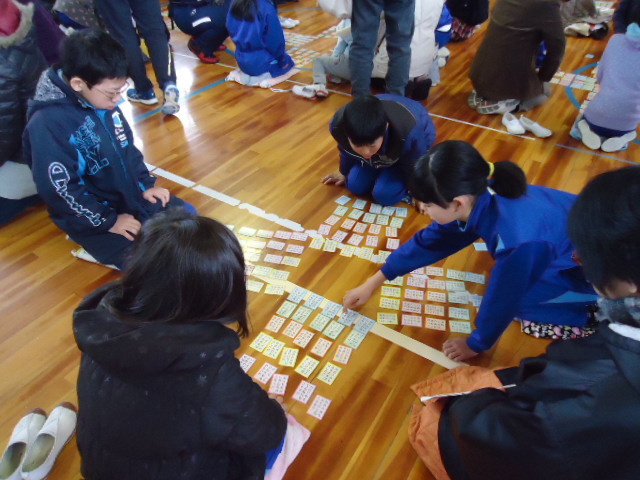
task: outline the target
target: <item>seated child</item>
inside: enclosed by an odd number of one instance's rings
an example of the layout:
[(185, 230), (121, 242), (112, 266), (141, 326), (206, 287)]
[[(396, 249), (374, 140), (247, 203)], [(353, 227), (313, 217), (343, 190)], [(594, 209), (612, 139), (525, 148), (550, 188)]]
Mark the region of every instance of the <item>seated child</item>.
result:
[(73, 315), (75, 339), (82, 354), (77, 384), (79, 408), (77, 438), (82, 474), (86, 480), (110, 479), (127, 480), (193, 480), (264, 479), (267, 469), (276, 469), (282, 455), (296, 456), (310, 433), (291, 417), (287, 418), (282, 407), (243, 371), (234, 353), (240, 346), (239, 338), (248, 336), (247, 297), (243, 252), (235, 235), (221, 223), (180, 210), (169, 210), (158, 215), (143, 225), (121, 280), (102, 286), (85, 298)]
[(415, 161), (428, 150), (435, 140), (436, 131), (428, 111), (422, 104), (408, 98), (389, 94), (375, 96), (369, 95), (358, 97), (336, 112), (330, 124), (330, 132), (337, 142), (340, 155), (340, 172), (328, 174), (321, 179), (324, 184), (345, 185), (355, 195), (372, 195), (375, 202), (384, 205), (394, 205), (401, 201), (409, 201), (407, 185), (412, 173)]
[(598, 65), (597, 78), (601, 89), (588, 104), (583, 114), (579, 115), (570, 134), (592, 150), (600, 149), (606, 152), (625, 150), (631, 141), (636, 138), (636, 131), (640, 122), (640, 3), (630, 15), (631, 22), (628, 26), (625, 34), (618, 33), (611, 37)]
[(552, 338), (571, 338), (592, 333), (586, 326), (589, 319), (589, 306), (595, 304), (595, 293), (572, 258), (573, 248), (566, 231), (566, 218), (576, 196), (572, 194), (539, 186), (527, 185), (524, 173), (515, 163), (507, 161), (488, 163), (472, 145), (462, 141), (450, 140), (438, 144), (416, 162), (410, 185), (420, 213), (430, 216), (433, 222), (391, 254), (378, 272), (360, 286), (348, 292), (343, 300), (346, 308), (362, 306), (384, 282), (441, 260), (482, 238), (495, 261), (486, 292), (475, 321), (475, 329), (469, 338), (458, 337), (447, 340), (443, 346), (444, 353), (453, 360), (463, 361), (491, 348), (513, 320), (520, 320), (523, 332), (535, 337)]
[(178, 27), (181, 31), (191, 36), (187, 45), (190, 51), (196, 55), (202, 63), (212, 64), (218, 63), (220, 59), (216, 56), (214, 52), (227, 49), (223, 43), (229, 35), (225, 24), (231, 0), (170, 0), (170, 14)]
[[(592, 180), (578, 197), (568, 216), (568, 232), (586, 275), (602, 296), (596, 316), (599, 323), (596, 333), (588, 338), (551, 343), (545, 355), (523, 359), (518, 367), (489, 372), (495, 381), (472, 388), (452, 382), (446, 391), (426, 391), (429, 380), (413, 387), (417, 394), (427, 396), (474, 390), (469, 394), (425, 401), (425, 405), (413, 419), (409, 434), (413, 445), (432, 471), (441, 472), (436, 478), (491, 480), (501, 479), (542, 480), (580, 479), (587, 480), (640, 478), (640, 463), (636, 458), (640, 432), (640, 251), (638, 244), (640, 233), (640, 167), (634, 166), (602, 174)], [(447, 377), (457, 376), (480, 367), (461, 367), (433, 379), (432, 385), (443, 384)]]
[(167, 189), (155, 186), (155, 180), (146, 167), (141, 153), (133, 144), (133, 134), (123, 114), (117, 106), (127, 85), (127, 61), (124, 49), (106, 33), (89, 29), (85, 29), (72, 34), (63, 41), (60, 68), (51, 68), (42, 73), (34, 98), (30, 103), (23, 144), (26, 159), (30, 163), (38, 192), (44, 200), (54, 223), (66, 233), (100, 263), (122, 267), (127, 252), (142, 223), (169, 206), (183, 206), (194, 209), (177, 197), (172, 197)]
[(227, 16), (226, 25), (230, 35), (236, 46), (235, 58), (240, 69), (232, 71), (228, 76), (227, 80), (250, 86), (259, 86), (263, 88), (270, 88), (299, 72), (296, 68), (293, 60), (286, 51), (285, 38), (275, 5), (269, 0), (234, 0)]

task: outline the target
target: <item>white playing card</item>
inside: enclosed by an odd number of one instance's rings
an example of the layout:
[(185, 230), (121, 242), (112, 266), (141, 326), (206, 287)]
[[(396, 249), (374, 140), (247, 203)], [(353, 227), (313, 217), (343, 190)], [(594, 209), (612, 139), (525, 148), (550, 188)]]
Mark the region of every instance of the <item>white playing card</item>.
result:
[(328, 324), (331, 320), (332, 319), (322, 314), (318, 314), (312, 321), (308, 326), (310, 328), (317, 331), (322, 331)]
[(266, 294), (275, 295), (283, 295), (285, 292), (285, 287), (282, 285), (276, 285), (270, 284), (266, 286), (265, 291)]
[(461, 281), (451, 280), (447, 280), (446, 283), (446, 290), (449, 291), (465, 291), (466, 289), (464, 283)]
[(239, 358), (240, 365), (242, 369), (246, 374), (251, 367), (256, 361), (256, 358), (246, 354), (244, 354)]
[(370, 234), (377, 235), (381, 233), (381, 226), (376, 224), (371, 224), (369, 227), (368, 231)]
[(340, 222), (340, 217), (336, 215), (332, 215), (326, 219), (324, 223), (328, 224), (329, 225), (335, 225), (339, 220)]
[(384, 281), (385, 284), (398, 286), (402, 286), (404, 283), (404, 277), (396, 277), (396, 278), (392, 280), (388, 280)]
[(444, 269), (441, 267), (428, 266), (427, 268), (426, 266), (426, 274), (430, 276), (444, 276)]
[(331, 226), (326, 224), (322, 224), (318, 229), (318, 233), (319, 233), (322, 235), (327, 235), (329, 234), (331, 230)]
[(297, 254), (301, 254), (303, 253), (305, 248), (303, 245), (292, 244), (288, 245), (287, 244), (285, 251), (291, 253)]
[(357, 254), (358, 257), (367, 260), (371, 260), (373, 255), (374, 250), (372, 248), (368, 247), (361, 247), (359, 251), (359, 256), (357, 251), (356, 255)]
[(396, 212), (395, 213), (396, 216), (406, 218), (408, 215), (408, 208), (404, 207), (395, 207)]
[(260, 292), (265, 283), (253, 280), (247, 280), (246, 284), (247, 286), (247, 290), (255, 292)]
[(463, 271), (451, 269), (447, 269), (447, 278), (449, 278), (455, 280), (459, 280), (463, 281), (466, 280), (466, 273)]
[(266, 361), (253, 378), (258, 382), (266, 385), (274, 374), (277, 372), (277, 367), (267, 362)]
[(351, 198), (345, 195), (342, 195), (342, 196), (335, 200), (335, 202), (341, 205), (345, 205), (347, 203), (351, 200)]
[(334, 356), (333, 360), (338, 363), (344, 364), (344, 365), (348, 364), (353, 349), (349, 347), (343, 345), (339, 345)]
[(355, 319), (354, 326), (354, 330), (355, 330), (361, 333), (366, 334), (371, 330), (376, 323), (376, 321), (360, 314), (356, 320)]
[(485, 275), (470, 272), (466, 272), (466, 281), (467, 281), (480, 284), (484, 284), (485, 282)]
[(394, 250), (398, 248), (400, 245), (400, 240), (396, 238), (389, 238), (387, 239), (386, 248), (390, 250)]
[(289, 301), (284, 301), (280, 308), (278, 309), (276, 313), (281, 316), (282, 316), (288, 319), (291, 314), (295, 310), (297, 306), (296, 304)]
[(269, 230), (258, 230), (256, 234), (257, 237), (266, 238), (271, 238), (274, 236), (274, 232)]
[(279, 230), (274, 233), (274, 237), (286, 240), (290, 239), (292, 235), (292, 232), (285, 231)]
[(401, 228), (403, 225), (403, 219), (395, 217), (390, 220), (389, 225), (391, 227), (397, 228)]
[(461, 320), (470, 320), (470, 315), (469, 310), (465, 308), (449, 307), (449, 317)]
[(420, 303), (415, 302), (403, 301), (402, 304), (402, 311), (405, 312), (418, 314), (422, 313), (422, 304)]
[(265, 329), (275, 333), (278, 333), (284, 324), (286, 320), (286, 319), (277, 315), (273, 315), (272, 317), (265, 327)]
[(349, 208), (345, 206), (339, 206), (333, 211), (334, 215), (340, 216), (344, 216), (349, 210)]
[(257, 230), (252, 228), (246, 227), (242, 227), (238, 230), (238, 234), (246, 236), (255, 236), (255, 235), (257, 232)]
[(293, 291), (289, 294), (288, 299), (290, 302), (299, 303), (304, 299), (308, 292), (309, 291), (301, 287), (297, 286), (298, 287), (295, 287)]
[(268, 263), (281, 264), (284, 257), (280, 255), (268, 254), (264, 257), (264, 261)]
[(331, 403), (331, 400), (328, 399), (317, 394), (307, 412), (310, 415), (320, 420), (322, 420), (325, 414)]
[(324, 297), (320, 295), (315, 293), (311, 293), (311, 294), (305, 301), (305, 306), (314, 310), (319, 307), (322, 302), (324, 301)]
[(433, 289), (445, 290), (446, 288), (446, 283), (444, 280), (440, 280), (428, 278), (428, 284), (427, 282), (428, 288)]
[(407, 289), (409, 288), (405, 289), (404, 294), (405, 298), (413, 300), (420, 300), (420, 301), (424, 300), (424, 291), (420, 290), (412, 289)]
[(429, 315), (444, 316), (445, 314), (445, 309), (443, 305), (439, 305), (427, 304), (425, 306), (425, 314)]
[(346, 257), (351, 257), (354, 255), (356, 247), (351, 245), (345, 245), (341, 250), (341, 251), (340, 255)]
[(429, 291), (427, 293), (427, 300), (429, 301), (433, 301), (437, 302), (446, 303), (447, 299), (446, 294), (443, 292)]
[(290, 274), (290, 272), (282, 270), (273, 269), (271, 272), (270, 277), (276, 279), (283, 280), (287, 280)]
[(365, 207), (367, 202), (365, 200), (359, 199), (354, 202), (353, 207), (354, 209), (358, 209), (363, 210)]
[(353, 232), (356, 233), (361, 234), (365, 233), (367, 229), (367, 225), (364, 223), (357, 223), (353, 229)]
[(302, 324), (295, 321), (291, 321), (283, 331), (283, 335), (284, 335), (290, 338), (295, 338), (303, 327), (303, 325)]
[(449, 303), (464, 304), (469, 304), (470, 298), (469, 293), (465, 291), (464, 292), (460, 292), (456, 291), (457, 292), (449, 292), (448, 297), (448, 299)]
[(389, 225), (389, 223), (390, 217), (387, 215), (379, 214), (378, 216), (377, 214), (376, 222), (374, 223), (381, 225)]
[(303, 380), (298, 387), (292, 396), (292, 398), (304, 404), (308, 403), (316, 389), (316, 386), (308, 382)]
[(254, 275), (266, 276), (270, 276), (273, 269), (270, 267), (258, 265), (259, 266), (256, 266), (253, 272)]
[(279, 374), (274, 374), (271, 380), (270, 386), (267, 393), (278, 395), (285, 395), (286, 391), (287, 384), (289, 379), (289, 375)]
[(365, 245), (366, 245), (370, 247), (377, 247), (379, 242), (379, 238), (376, 236), (368, 235), (366, 236)]
[(330, 318), (334, 317), (340, 313), (342, 309), (342, 305), (339, 304), (335, 302), (328, 302), (323, 309), (322, 314)]
[(395, 313), (379, 312), (378, 311), (377, 316), (378, 323), (382, 324), (393, 325), (397, 325), (398, 323), (398, 315)]
[(402, 314), (401, 319), (401, 324), (405, 326), (420, 327), (422, 327), (422, 316), (418, 315), (408, 314)]
[(380, 307), (383, 308), (397, 310), (401, 309), (400, 308), (400, 300), (398, 299), (394, 299), (385, 297), (381, 297), (380, 300)]
[(386, 227), (386, 236), (389, 237), (397, 237), (398, 235), (398, 229), (393, 227)]
[(335, 340), (338, 337), (345, 327), (345, 326), (335, 321), (331, 321), (328, 326), (327, 326), (323, 332), (323, 334), (330, 338)]
[(390, 216), (394, 214), (395, 212), (395, 207), (389, 206), (384, 206), (381, 213), (384, 215)]
[(348, 236), (348, 233), (344, 231), (340, 230), (337, 230), (331, 238), (332, 240), (337, 242), (340, 243)]
[(446, 320), (442, 319), (427, 318), (426, 321), (425, 327), (431, 329), (443, 331), (446, 331)]
[(407, 286), (415, 287), (420, 288), (426, 288), (427, 280), (427, 278), (413, 275), (409, 275), (407, 278)]
[(359, 246), (362, 241), (365, 238), (361, 235), (353, 233), (347, 242), (348, 243), (355, 246)]
[(297, 267), (300, 265), (300, 258), (296, 258), (288, 256), (284, 256), (282, 261), (282, 265)]
[(277, 359), (285, 345), (285, 343), (281, 341), (274, 339), (269, 344), (262, 353), (266, 356), (273, 359)]
[(352, 325), (359, 316), (359, 313), (353, 310), (348, 309), (346, 312), (342, 312), (339, 317), (338, 322), (342, 324), (343, 325), (348, 326)]
[(304, 324), (314, 310), (305, 306), (300, 306), (296, 311), (291, 317), (291, 319)]
[(359, 332), (353, 329), (348, 335), (344, 341), (344, 344), (354, 349), (358, 348), (366, 336), (366, 335)]
[(308, 378), (318, 366), (320, 362), (311, 356), (307, 355), (299, 364), (295, 369), (295, 371), (304, 377)]
[(374, 224), (374, 223), (376, 219), (376, 215), (371, 213), (365, 213), (362, 218), (362, 221), (365, 223), (370, 224)]
[(301, 347), (302, 348), (306, 348), (309, 343), (313, 339), (314, 335), (311, 331), (304, 329), (303, 328), (293, 341), (293, 343)]
[(296, 363), (299, 351), (297, 348), (285, 347), (282, 352), (279, 363), (280, 365), (285, 366), (293, 367)]
[(320, 357), (324, 357), (330, 348), (333, 344), (333, 342), (320, 337), (312, 348), (310, 352)]
[(385, 296), (399, 298), (401, 297), (401, 288), (397, 287), (389, 286), (385, 286), (383, 285), (381, 289), (381, 294)]
[(356, 222), (355, 220), (351, 219), (345, 219), (343, 223), (341, 224), (341, 228), (343, 228), (346, 230), (350, 230), (355, 226)]
[(476, 251), (488, 251), (488, 249), (486, 243), (482, 242), (478, 242), (473, 244)]
[(341, 372), (342, 368), (335, 365), (328, 361), (317, 377), (317, 379), (326, 383), (332, 385), (335, 380), (340, 372)]
[(449, 327), (451, 332), (462, 333), (470, 334), (472, 331), (471, 322), (462, 321), (450, 320), (449, 323)]
[(292, 240), (303, 241), (307, 241), (309, 235), (307, 233), (303, 232), (293, 232), (291, 238)]
[(339, 243), (333, 240), (325, 240), (323, 251), (330, 252), (335, 252), (337, 248), (338, 244)]
[(382, 211), (382, 206), (378, 204), (373, 203), (370, 205), (369, 212), (376, 214), (380, 214)]
[(253, 341), (250, 345), (250, 347), (257, 351), (262, 352), (267, 346), (267, 345), (275, 338), (263, 332), (260, 332)]
[(355, 209), (351, 211), (348, 216), (353, 219), (355, 220), (359, 220), (365, 212), (361, 210), (357, 209)]
[[(317, 249), (322, 249), (324, 244), (324, 239), (320, 237), (316, 237), (315, 239), (314, 237), (310, 244), (310, 248)], [(327, 234), (330, 232), (326, 232)]]

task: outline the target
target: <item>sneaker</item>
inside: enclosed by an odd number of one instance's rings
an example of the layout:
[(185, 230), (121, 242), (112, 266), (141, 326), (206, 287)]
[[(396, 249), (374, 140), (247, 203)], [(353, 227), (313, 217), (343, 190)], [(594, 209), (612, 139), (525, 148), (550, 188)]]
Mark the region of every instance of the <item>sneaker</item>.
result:
[(142, 92), (134, 88), (127, 90), (126, 94), (129, 101), (134, 102), (141, 103), (146, 105), (150, 105), (157, 104), (158, 100), (155, 93), (153, 89)]
[(500, 114), (509, 113), (516, 109), (519, 105), (519, 101), (515, 99), (507, 99), (505, 100), (496, 101), (486, 100), (482, 101), (477, 104), (476, 111), (481, 114)]
[(469, 107), (475, 110), (476, 110), (478, 106), (484, 99), (478, 95), (476, 91), (472, 90), (467, 99), (467, 103)]
[(313, 98), (326, 98), (329, 94), (327, 90), (325, 85), (321, 84), (315, 84), (311, 85), (299, 85), (293, 86), (292, 91), (295, 95), (310, 99)]
[(513, 135), (521, 135), (526, 132), (525, 128), (521, 123), (519, 119), (514, 115), (510, 113), (505, 113), (502, 118), (502, 124), (506, 127), (508, 132)]
[(188, 42), (187, 46), (190, 51), (203, 63), (208, 64), (214, 64), (219, 62), (221, 60), (214, 54), (208, 55), (198, 46), (192, 37)]
[(15, 427), (11, 435), (7, 446), (0, 460), (0, 478), (8, 480), (21, 480), (20, 468), (26, 452), (29, 446), (33, 443), (46, 420), (46, 415), (44, 411), (40, 409), (35, 409), (22, 418)]
[(297, 26), (300, 22), (299, 20), (294, 19), (281, 16), (277, 17), (279, 18), (280, 23), (283, 28), (293, 28)]
[(627, 148), (628, 143), (636, 138), (636, 132), (632, 131), (618, 137), (611, 137), (603, 141), (601, 147), (602, 151), (609, 152), (614, 152), (624, 150)]
[(601, 146), (602, 141), (599, 135), (593, 132), (590, 127), (586, 120), (582, 119), (577, 124), (577, 126), (582, 138), (581, 139), (582, 143), (590, 149), (594, 150), (598, 150)]
[(162, 113), (166, 115), (172, 115), (178, 113), (180, 108), (179, 101), (179, 91), (175, 84), (170, 84), (165, 87), (164, 92), (165, 101), (162, 107)]
[(227, 46), (225, 44), (221, 44), (216, 50), (217, 51), (225, 51), (227, 50)]
[(344, 80), (340, 77), (333, 75), (327, 75), (327, 80), (332, 83), (336, 84), (340, 84), (344, 83)]
[(520, 122), (525, 129), (531, 132), (536, 136), (540, 138), (545, 138), (550, 137), (553, 133), (552, 131), (542, 126), (536, 122), (522, 115), (520, 117)]

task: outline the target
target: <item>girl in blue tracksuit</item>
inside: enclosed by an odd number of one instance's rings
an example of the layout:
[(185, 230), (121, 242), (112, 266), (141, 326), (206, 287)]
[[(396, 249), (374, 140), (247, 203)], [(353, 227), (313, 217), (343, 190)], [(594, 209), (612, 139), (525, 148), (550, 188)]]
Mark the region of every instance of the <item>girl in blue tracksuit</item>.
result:
[(486, 162), (473, 146), (465, 142), (453, 140), (439, 143), (416, 163), (412, 187), (420, 212), (431, 216), (433, 223), (416, 234), (412, 239), (390, 255), (382, 269), (359, 287), (346, 293), (344, 307), (356, 307), (366, 302), (376, 288), (385, 281), (443, 259), (482, 238), (496, 262), (481, 306), (475, 321), (476, 327), (469, 338), (448, 339), (443, 350), (452, 359), (462, 361), (492, 347), (514, 318), (522, 320), (524, 331), (538, 337), (569, 338), (590, 333), (590, 329), (583, 329), (588, 320), (588, 306), (595, 303), (596, 295), (572, 257), (573, 248), (567, 234), (567, 217), (576, 195), (543, 187), (527, 185), (524, 173), (516, 164), (506, 161), (493, 164)]
[[(227, 29), (236, 46), (235, 54), (240, 72), (233, 72), (229, 79), (250, 85), (270, 86), (276, 84), (269, 80), (295, 73), (293, 60), (286, 52), (284, 35), (275, 5), (269, 0), (235, 0), (232, 4), (226, 22)], [(266, 81), (265, 85), (260, 84)]]

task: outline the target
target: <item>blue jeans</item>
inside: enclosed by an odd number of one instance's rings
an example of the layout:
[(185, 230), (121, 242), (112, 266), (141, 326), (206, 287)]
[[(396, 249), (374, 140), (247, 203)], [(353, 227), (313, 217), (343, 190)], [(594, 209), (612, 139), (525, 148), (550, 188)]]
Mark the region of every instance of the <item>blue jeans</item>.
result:
[(365, 164), (358, 164), (351, 168), (347, 176), (346, 183), (348, 189), (357, 196), (365, 196), (371, 194), (375, 202), (385, 206), (390, 206), (399, 203), (408, 193), (404, 179), (404, 175), (399, 166), (393, 166), (388, 168), (378, 169)]
[(349, 57), (353, 95), (357, 96), (370, 94), (370, 81), (373, 68), (373, 60), (377, 43), (377, 36), (381, 13), (385, 13), (387, 48), (389, 56), (389, 63), (386, 78), (387, 92), (401, 96), (405, 94), (405, 87), (408, 81), (411, 56), (410, 44), (413, 37), (415, 0), (355, 0), (353, 4), (352, 19), (352, 32), (353, 42), (350, 48)]

